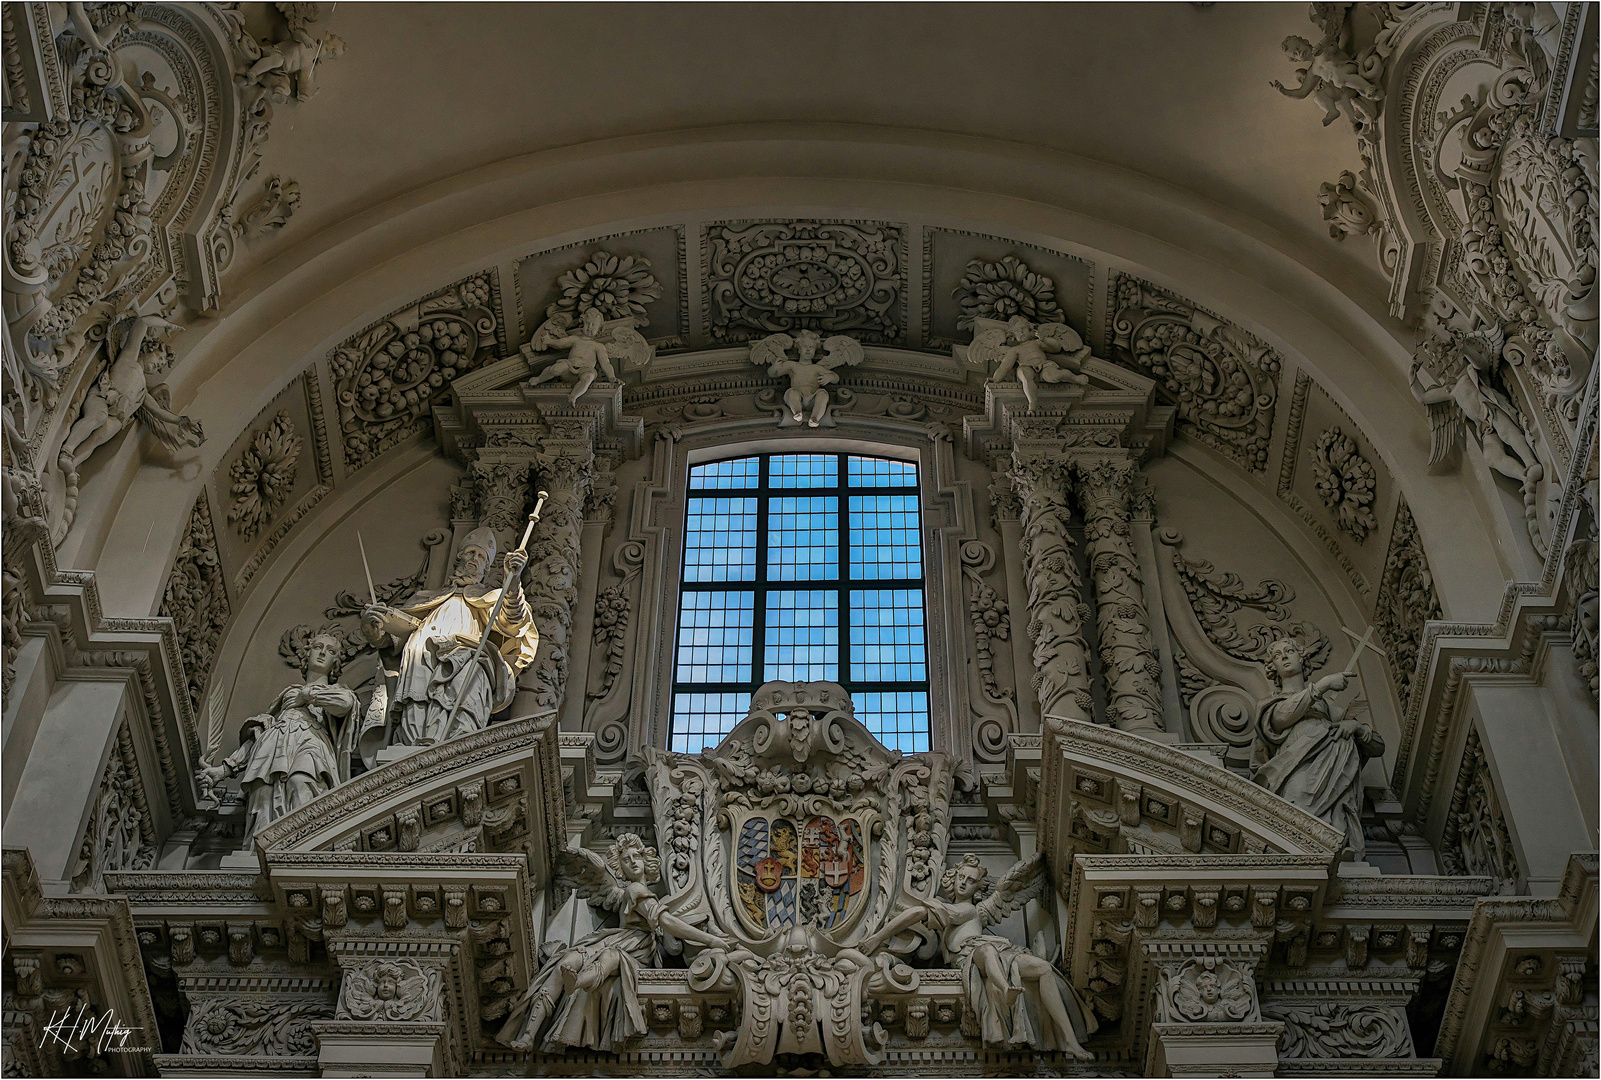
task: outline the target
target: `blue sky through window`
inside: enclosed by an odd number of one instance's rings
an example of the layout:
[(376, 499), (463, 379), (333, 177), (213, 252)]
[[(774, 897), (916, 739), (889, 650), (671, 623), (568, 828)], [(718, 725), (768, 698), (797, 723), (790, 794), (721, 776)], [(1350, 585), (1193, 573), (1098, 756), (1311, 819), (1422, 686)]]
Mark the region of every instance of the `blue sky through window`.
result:
[(927, 650), (917, 471), (915, 463), (844, 454), (772, 454), (691, 467), (673, 685), (670, 750), (693, 753), (715, 744), (747, 713), (751, 693), (765, 681), (838, 681), (851, 692), (859, 719), (889, 747), (912, 753), (929, 750)]

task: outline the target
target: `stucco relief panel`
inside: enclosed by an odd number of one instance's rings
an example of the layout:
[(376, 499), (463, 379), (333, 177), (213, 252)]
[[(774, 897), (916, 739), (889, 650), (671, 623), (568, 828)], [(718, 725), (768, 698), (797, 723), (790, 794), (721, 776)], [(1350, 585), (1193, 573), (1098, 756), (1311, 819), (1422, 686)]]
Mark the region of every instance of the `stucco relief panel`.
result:
[(684, 347), (689, 337), (690, 288), (687, 281), (686, 225), (605, 235), (528, 255), (517, 264), (515, 305), (521, 340), (527, 340), (544, 321), (564, 311), (578, 318), (587, 307), (599, 307), (607, 320), (633, 316), (640, 333), (661, 351)]
[(973, 315), (1003, 321), (1019, 314), (1036, 323), (1065, 322), (1087, 338), (1091, 312), (1092, 264), (1085, 260), (1035, 245), (978, 233), (926, 227), (922, 230), (923, 254), (920, 326), (924, 348), (944, 350), (970, 339)]
[(1332, 400), (1325, 389), (1305, 372), (1298, 370), (1290, 401), (1276, 492), (1326, 548), (1356, 590), (1370, 597), (1382, 571), (1385, 527), (1393, 518), (1396, 490), (1390, 474), (1362, 429)]

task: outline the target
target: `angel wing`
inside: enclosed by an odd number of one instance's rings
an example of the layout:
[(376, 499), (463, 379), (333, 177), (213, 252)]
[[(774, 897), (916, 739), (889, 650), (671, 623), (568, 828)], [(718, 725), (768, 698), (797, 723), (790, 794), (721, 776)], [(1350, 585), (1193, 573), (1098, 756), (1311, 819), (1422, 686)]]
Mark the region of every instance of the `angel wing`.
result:
[(1006, 347), (1007, 335), (1007, 324), (1000, 321), (979, 317), (974, 319), (974, 335), (972, 343), (967, 347), (967, 362), (975, 368), (988, 372)]
[[(135, 413), (141, 423), (169, 450), (176, 452), (186, 448), (199, 447), (205, 439), (201, 422), (182, 415), (176, 425), (158, 417), (149, 409), (143, 405)], [(171, 412), (169, 387), (164, 383), (149, 388), (146, 394), (165, 410)]]
[(824, 339), (823, 346), (825, 353), (824, 357), (816, 361), (820, 366), (833, 370), (841, 366), (856, 366), (863, 362), (865, 355), (862, 345), (853, 338), (843, 335), (836, 335)]
[(603, 343), (612, 359), (623, 363), (626, 370), (635, 370), (645, 368), (654, 357), (655, 349), (637, 330), (635, 320), (631, 317), (606, 322), (598, 339)]
[(1091, 351), (1077, 332), (1070, 326), (1064, 323), (1047, 323), (1037, 326), (1038, 338), (1046, 351), (1064, 353), (1075, 359), (1081, 360), (1089, 358)]
[(1467, 418), (1454, 399), (1448, 398), (1440, 401), (1426, 403), (1430, 428), (1431, 450), (1428, 466), (1433, 466), (1444, 460), (1461, 442), (1465, 431)]
[(561, 852), (563, 869), (577, 881), (576, 893), (583, 899), (594, 902), (609, 910), (617, 911), (625, 900), (627, 891), (625, 884), (617, 880), (610, 870), (605, 859), (594, 851), (582, 847)]
[(1038, 898), (1045, 890), (1047, 883), (1043, 853), (1038, 853), (1031, 858), (1019, 861), (1001, 878), (993, 892), (976, 906), (986, 925), (998, 924), (1008, 915), (1020, 908), (1029, 900)]
[(754, 364), (765, 368), (789, 360), (788, 351), (796, 345), (794, 339), (789, 334), (777, 333), (752, 343), (750, 347), (750, 361)]
[(573, 317), (570, 313), (563, 311), (545, 320), (538, 328), (524, 347), (529, 353), (540, 353), (552, 351), (552, 339), (567, 336), (574, 323)]

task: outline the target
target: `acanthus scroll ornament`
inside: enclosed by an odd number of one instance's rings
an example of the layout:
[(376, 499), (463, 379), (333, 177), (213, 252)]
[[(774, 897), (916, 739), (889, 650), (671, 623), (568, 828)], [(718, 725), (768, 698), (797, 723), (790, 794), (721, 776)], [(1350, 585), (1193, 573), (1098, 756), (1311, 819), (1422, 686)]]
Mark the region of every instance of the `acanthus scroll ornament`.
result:
[(317, 1043), (311, 1025), (314, 1020), (333, 1019), (334, 1007), (326, 1002), (244, 998), (232, 999), (205, 997), (191, 1003), (191, 1010), (184, 1028), (180, 1054), (302, 1057), (315, 1055)]
[(963, 277), (952, 293), (962, 311), (957, 323), (958, 330), (972, 330), (979, 319), (1005, 323), (1017, 315), (1034, 324), (1064, 323), (1067, 318), (1055, 299), (1056, 283), (1048, 275), (1035, 272), (1017, 256), (1007, 255), (998, 262), (974, 259), (968, 263)]
[(1376, 476), (1373, 467), (1361, 453), (1353, 439), (1335, 425), (1321, 434), (1312, 450), (1312, 467), (1319, 498), (1334, 516), (1339, 527), (1360, 542), (1378, 526), (1371, 509), (1374, 500)]
[(1399, 1007), (1364, 1003), (1321, 1002), (1297, 1007), (1284, 1002), (1262, 1006), (1264, 1019), (1282, 1021), (1286, 1025), (1278, 1047), (1280, 1059), (1357, 1059), (1412, 1058), (1415, 1052), (1406, 1014)]
[(232, 500), (227, 517), (242, 537), (252, 539), (284, 504), (295, 482), (302, 442), (288, 413), (280, 410), (270, 425), (257, 433), (240, 457), (229, 467)]
[(1115, 314), (1112, 325), (1114, 354), (1120, 362), (1159, 381), (1164, 395), (1177, 404), (1179, 429), (1229, 456), (1254, 473), (1266, 470), (1282, 361), (1274, 350), (1243, 330), (1136, 279), (1119, 274), (1114, 277)]
[(906, 260), (904, 230), (884, 223), (779, 222), (731, 222), (707, 227), (708, 330), (715, 341), (738, 342), (773, 333), (809, 329), (821, 334), (848, 332), (865, 343), (892, 344), (903, 336), (903, 280)]
[(1011, 686), (1002, 688), (996, 672), (997, 652), (992, 642), (1010, 640), (1011, 622), (1008, 602), (983, 578), (995, 565), (995, 553), (988, 544), (975, 540), (963, 544), (960, 555), (964, 575), (970, 583), (969, 614), (975, 645), (974, 659), (980, 675), (982, 693), (985, 701), (1001, 709), (1006, 723), (1002, 725), (1002, 717), (991, 715), (976, 725), (975, 750), (986, 760), (999, 760), (1005, 751), (1005, 736), (1017, 726), (1015, 691)]

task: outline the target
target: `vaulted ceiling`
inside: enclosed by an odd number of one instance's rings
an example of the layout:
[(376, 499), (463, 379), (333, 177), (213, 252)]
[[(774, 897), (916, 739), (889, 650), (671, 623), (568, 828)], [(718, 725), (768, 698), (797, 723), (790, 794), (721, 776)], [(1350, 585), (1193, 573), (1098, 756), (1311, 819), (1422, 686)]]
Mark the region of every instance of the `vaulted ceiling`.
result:
[(1099, 162), (1171, 186), (1174, 201), (1186, 202), (1285, 253), (1379, 313), (1385, 284), (1368, 245), (1332, 241), (1316, 201), (1318, 186), (1361, 164), (1344, 122), (1327, 131), (1312, 104), (1284, 99), (1268, 84), (1294, 75), (1279, 46), (1286, 35), (1312, 33), (1304, 4), (1054, 5), (851, 4), (835, 5), (345, 4), (322, 20), (350, 44), (346, 55), (318, 66), (319, 95), (278, 115), (265, 155), (267, 168), (298, 180), (303, 199), (290, 225), (248, 254), (254, 266), (384, 203), (460, 174), (524, 155), (603, 140), (730, 125), (873, 125), (852, 135), (863, 142), (894, 139), (886, 127), (1000, 140)]

